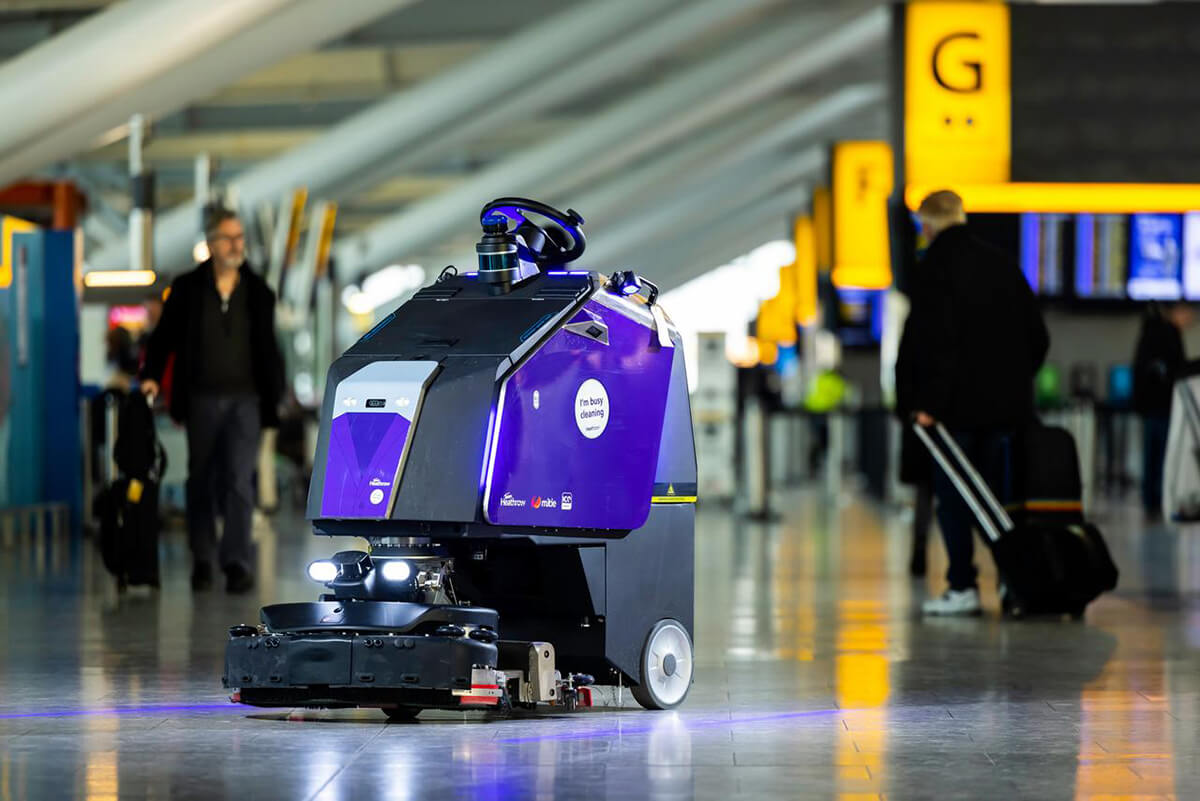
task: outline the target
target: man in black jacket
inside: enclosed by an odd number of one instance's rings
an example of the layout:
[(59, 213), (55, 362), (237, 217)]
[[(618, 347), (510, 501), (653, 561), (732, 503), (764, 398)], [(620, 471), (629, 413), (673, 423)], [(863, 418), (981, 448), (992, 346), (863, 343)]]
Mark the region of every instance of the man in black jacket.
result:
[[(898, 383), (903, 378), (914, 420), (925, 426), (941, 421), (1002, 497), (1007, 489), (1007, 448), (1010, 435), (1033, 418), (1033, 379), (1049, 348), (1049, 336), (1031, 288), (1015, 263), (1003, 253), (978, 240), (967, 230), (962, 201), (955, 193), (945, 190), (933, 193), (922, 202), (918, 212), (929, 245), (912, 290), (911, 343), (897, 362)], [(939, 521), (949, 558), (948, 589), (943, 596), (924, 602), (925, 614), (979, 614), (980, 608), (973, 554), (973, 516), (946, 475), (939, 469), (934, 477)]]
[(1133, 367), (1133, 407), (1143, 420), (1143, 457), (1142, 500), (1145, 513), (1152, 521), (1162, 516), (1163, 469), (1166, 451), (1174, 383), (1186, 359), (1182, 333), (1192, 322), (1192, 312), (1185, 303), (1178, 302), (1165, 307), (1155, 302), (1147, 308), (1136, 348)]
[[(205, 231), (211, 258), (174, 280), (159, 322), (147, 344), (142, 386), (147, 395), (156, 395), (170, 356), (175, 356), (169, 413), (187, 428), (188, 449), (187, 516), (193, 567), (191, 580), (194, 591), (212, 587), (214, 559), (226, 574), (228, 592), (246, 592), (254, 586), (251, 534), (254, 500), (253, 478), (261, 428), (278, 425), (277, 408), (283, 392), (283, 365), (275, 334), (275, 297), (269, 286), (246, 265), (244, 227), (234, 212), (221, 208), (206, 210)], [(224, 513), (224, 531), (218, 548), (215, 521), (217, 509)]]

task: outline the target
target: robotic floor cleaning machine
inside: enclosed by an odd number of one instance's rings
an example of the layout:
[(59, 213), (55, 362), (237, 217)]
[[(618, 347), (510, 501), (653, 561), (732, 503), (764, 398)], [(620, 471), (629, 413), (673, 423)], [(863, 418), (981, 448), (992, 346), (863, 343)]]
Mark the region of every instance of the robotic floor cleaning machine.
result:
[(679, 335), (656, 303), (658, 288), (629, 271), (608, 276), (566, 267), (584, 253), (583, 218), (530, 200), (503, 197), (483, 207), (477, 271), (459, 274), (451, 268), (380, 322), (330, 367), (306, 512), (317, 535), (365, 537), (370, 551), (347, 550), (308, 565), (309, 577), (327, 589), (317, 601), (265, 606), (259, 624), (231, 628), (223, 682), (237, 702), (260, 707), (379, 707), (392, 719), (406, 719), (428, 708), (531, 708), (542, 702), (569, 709), (592, 704), (591, 684), (627, 684), (642, 707), (673, 708), (685, 699), (693, 678), (694, 517), (697, 474), (685, 368)]

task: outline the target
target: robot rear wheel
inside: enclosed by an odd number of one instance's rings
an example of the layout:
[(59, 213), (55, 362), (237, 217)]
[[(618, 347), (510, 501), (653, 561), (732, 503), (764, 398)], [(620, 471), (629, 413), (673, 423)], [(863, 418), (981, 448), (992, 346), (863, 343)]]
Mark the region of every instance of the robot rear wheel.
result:
[(661, 710), (673, 708), (681, 704), (688, 694), (693, 678), (693, 648), (691, 639), (683, 625), (675, 619), (666, 618), (657, 622), (647, 635), (639, 663), (640, 675), (639, 684), (631, 688), (631, 693), (641, 706), (650, 710)]

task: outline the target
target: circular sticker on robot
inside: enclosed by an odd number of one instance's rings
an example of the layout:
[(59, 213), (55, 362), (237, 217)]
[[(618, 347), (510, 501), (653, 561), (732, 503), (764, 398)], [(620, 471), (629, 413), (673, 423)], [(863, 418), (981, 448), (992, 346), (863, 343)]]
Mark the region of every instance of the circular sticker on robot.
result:
[(598, 438), (605, 431), (609, 417), (609, 399), (603, 384), (595, 379), (588, 379), (582, 383), (577, 392), (575, 402), (575, 421), (581, 433), (588, 439)]
[(371, 503), (377, 505), (382, 502), (384, 495), (383, 491), (377, 488), (373, 490), (370, 494), (369, 498)]

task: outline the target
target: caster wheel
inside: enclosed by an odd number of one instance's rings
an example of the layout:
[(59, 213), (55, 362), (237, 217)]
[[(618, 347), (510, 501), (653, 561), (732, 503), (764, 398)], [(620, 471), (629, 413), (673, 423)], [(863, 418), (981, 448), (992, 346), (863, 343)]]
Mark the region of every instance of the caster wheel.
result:
[(642, 707), (653, 710), (669, 709), (677, 706), (686, 698), (692, 682), (693, 672), (693, 648), (691, 640), (684, 626), (674, 619), (664, 619), (656, 623), (647, 636), (640, 659), (640, 683), (631, 688), (631, 693)]
[(418, 707), (406, 706), (396, 706), (392, 707), (383, 707), (382, 710), (388, 718), (389, 722), (412, 722), (416, 720), (417, 716), (421, 713), (422, 709)]

